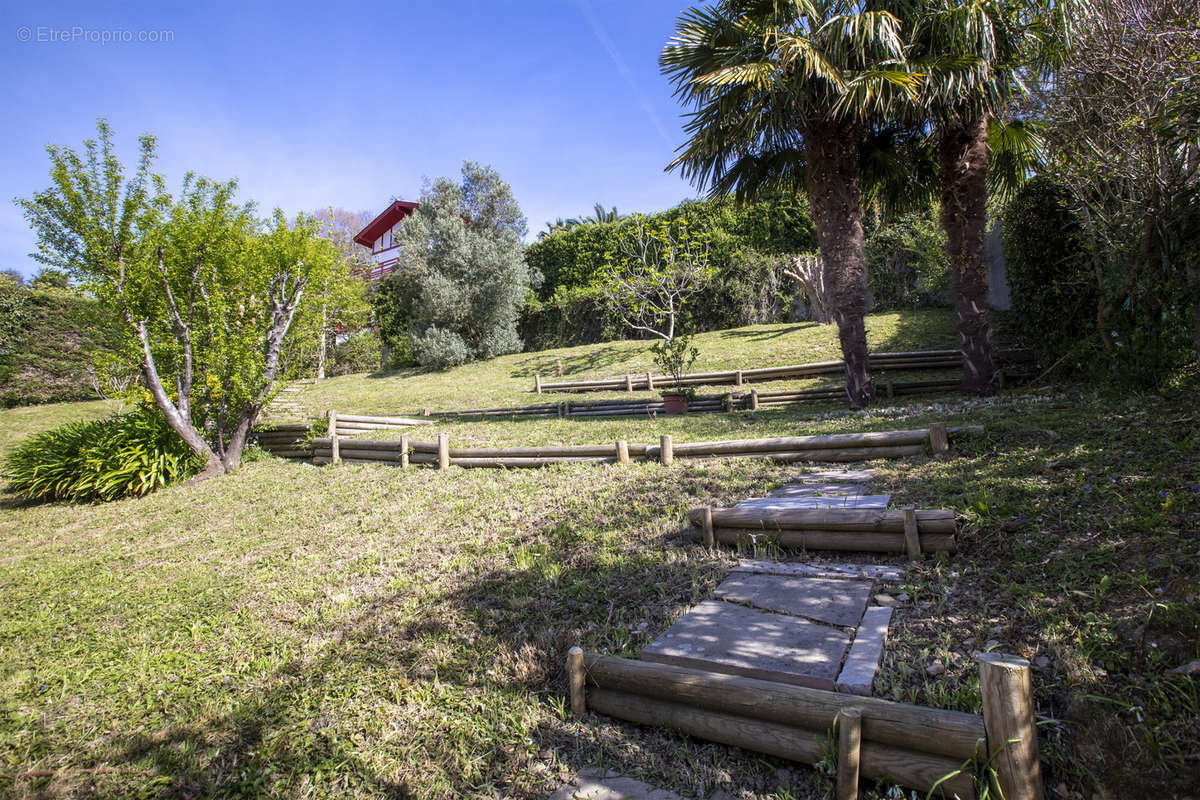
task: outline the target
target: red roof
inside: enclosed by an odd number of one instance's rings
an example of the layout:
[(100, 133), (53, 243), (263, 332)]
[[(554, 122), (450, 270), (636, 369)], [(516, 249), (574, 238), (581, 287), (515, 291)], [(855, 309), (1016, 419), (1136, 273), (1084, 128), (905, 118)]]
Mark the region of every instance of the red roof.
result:
[(396, 223), (412, 214), (420, 203), (396, 200), (391, 203), (387, 208), (354, 237), (355, 242), (365, 247), (371, 248), (376, 240), (386, 231), (393, 227)]

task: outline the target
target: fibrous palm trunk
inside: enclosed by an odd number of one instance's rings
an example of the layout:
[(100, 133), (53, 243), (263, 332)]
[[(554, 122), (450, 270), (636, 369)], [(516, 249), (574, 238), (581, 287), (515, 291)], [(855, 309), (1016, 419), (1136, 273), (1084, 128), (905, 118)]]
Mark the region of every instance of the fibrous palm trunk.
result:
[(860, 409), (870, 404), (873, 394), (863, 316), (866, 309), (866, 266), (861, 185), (859, 181), (859, 147), (863, 134), (861, 126), (850, 122), (811, 118), (805, 121), (803, 132), (807, 157), (807, 186), (823, 267), (824, 283), (832, 302), (832, 316), (837, 325), (846, 371), (846, 389), (851, 409)]
[(990, 154), (987, 138), (988, 126), (984, 117), (952, 121), (943, 126), (939, 136), (941, 221), (947, 237), (947, 250), (953, 282), (964, 373), (963, 390), (969, 394), (986, 395), (994, 392), (994, 369), (991, 326), (986, 306), (988, 279), (984, 256), (987, 216), (987, 176)]

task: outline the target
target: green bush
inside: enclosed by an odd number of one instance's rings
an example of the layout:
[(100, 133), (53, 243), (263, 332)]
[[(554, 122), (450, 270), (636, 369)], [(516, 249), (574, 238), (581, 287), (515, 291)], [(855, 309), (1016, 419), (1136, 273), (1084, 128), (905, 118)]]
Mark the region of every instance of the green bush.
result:
[(949, 262), (945, 249), (946, 245), (945, 235), (933, 209), (907, 214), (876, 228), (867, 235), (866, 252), (868, 271), (868, 284), (876, 310), (935, 306), (943, 304), (950, 285)]
[(166, 423), (162, 415), (153, 405), (145, 404), (129, 413), (89, 422), (72, 423), (29, 437), (5, 457), (3, 466), (10, 490), (19, 496), (33, 500), (107, 501), (130, 496), (143, 496), (161, 487), (194, 475), (205, 465)]
[(327, 367), (327, 375), (334, 376), (370, 372), (380, 369), (382, 344), (379, 334), (374, 329), (365, 329), (350, 335), (331, 349), (329, 363)]
[(1069, 206), (1066, 192), (1048, 177), (1037, 177), (1024, 185), (1005, 210), (1003, 220), (1003, 243), (1008, 281), (1011, 293), (1013, 322), (1044, 361), (1054, 359), (1066, 353), (1095, 331), (1098, 300), (1094, 276), (1088, 268), (1084, 251), (1078, 241), (1080, 226)]

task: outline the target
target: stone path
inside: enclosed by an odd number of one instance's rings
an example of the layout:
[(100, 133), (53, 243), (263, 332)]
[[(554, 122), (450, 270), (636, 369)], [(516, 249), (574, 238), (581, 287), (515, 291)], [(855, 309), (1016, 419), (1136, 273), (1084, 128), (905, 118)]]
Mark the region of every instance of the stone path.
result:
[[(905, 569), (888, 565), (863, 565), (820, 561), (790, 562), (744, 559), (714, 591), (714, 599), (701, 602), (642, 650), (642, 659), (868, 696), (882, 656), (893, 608), (872, 604), (876, 583), (901, 581)], [(808, 473), (770, 492), (767, 498), (747, 498), (738, 507), (773, 509), (802, 508), (886, 508), (891, 495), (867, 495), (864, 486), (873, 476), (872, 469)], [(684, 800), (678, 795), (608, 771), (584, 770), (576, 780), (560, 788), (548, 800)]]
[[(744, 560), (716, 590), (714, 599), (701, 602), (643, 650), (642, 659), (831, 690), (869, 694), (885, 641), (892, 611), (890, 607), (870, 606), (876, 581), (898, 581), (903, 575), (903, 568), (881, 565)], [(771, 492), (769, 498), (752, 498), (739, 503), (739, 507), (772, 508), (886, 508), (891, 495), (866, 495), (864, 485), (874, 474), (869, 470), (812, 472)]]

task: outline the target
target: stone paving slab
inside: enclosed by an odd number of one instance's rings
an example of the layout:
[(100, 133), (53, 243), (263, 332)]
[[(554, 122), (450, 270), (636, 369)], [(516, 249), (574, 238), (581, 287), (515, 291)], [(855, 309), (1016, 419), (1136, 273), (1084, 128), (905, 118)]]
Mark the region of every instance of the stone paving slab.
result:
[(610, 770), (602, 775), (599, 770), (580, 771), (580, 778), (577, 783), (565, 785), (551, 795), (547, 800), (686, 800), (682, 796), (670, 791), (656, 788), (643, 782), (621, 776)]
[(788, 483), (767, 493), (772, 497), (850, 497), (865, 494), (862, 485), (847, 483), (822, 482), (818, 483)]
[(792, 616), (757, 610), (718, 600), (702, 601), (642, 651), (642, 658), (646, 660), (823, 689), (834, 689), (836, 676), (849, 643), (849, 636), (836, 628)]
[(905, 573), (904, 568), (887, 565), (836, 563), (830, 562), (785, 562), (754, 559), (743, 559), (730, 571), (734, 573), (762, 573), (766, 574), (840, 578), (865, 578), (893, 582), (902, 580)]
[(806, 482), (838, 482), (842, 481), (853, 482), (867, 482), (874, 479), (876, 473), (875, 469), (846, 469), (844, 470), (826, 470), (804, 473), (798, 476), (796, 480)]
[(883, 495), (869, 495), (822, 497), (796, 496), (779, 496), (764, 498), (751, 498), (738, 502), (735, 507), (768, 510), (784, 510), (798, 508), (834, 508), (867, 509), (886, 509), (890, 500), (890, 494)]
[(889, 607), (872, 607), (867, 609), (842, 669), (837, 678), (837, 688), (842, 691), (864, 696), (870, 696), (874, 678), (877, 672), (888, 632), (893, 609)]
[(872, 588), (871, 580), (788, 576), (765, 574), (734, 574), (718, 586), (715, 593), (717, 598), (749, 605), (759, 609), (799, 616), (825, 623), (845, 627), (856, 626), (863, 617)]

